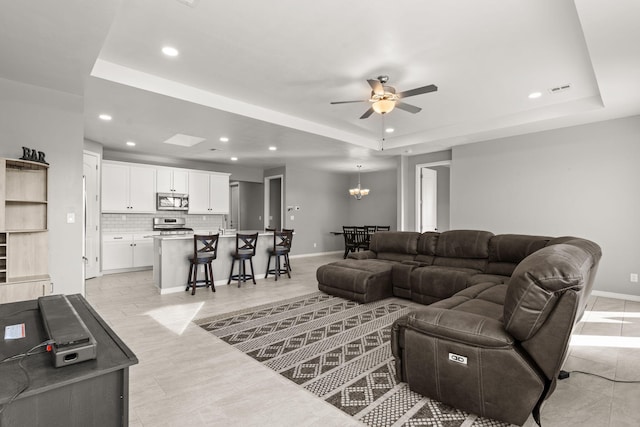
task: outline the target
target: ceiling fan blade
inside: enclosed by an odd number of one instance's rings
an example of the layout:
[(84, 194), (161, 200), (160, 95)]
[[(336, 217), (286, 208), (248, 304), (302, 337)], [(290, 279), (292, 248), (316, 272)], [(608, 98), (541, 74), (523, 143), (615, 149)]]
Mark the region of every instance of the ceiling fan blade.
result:
[(357, 100), (353, 101), (343, 101), (331, 102), (329, 103), (333, 105), (338, 104), (354, 103), (363, 102), (368, 102), (368, 100)]
[(372, 107), (371, 107), (359, 118), (361, 119), (365, 119), (372, 115), (374, 111)]
[(413, 89), (402, 92), (397, 95), (401, 98), (405, 98), (408, 97), (422, 94), (436, 91), (438, 90), (437, 86), (436, 86), (432, 84), (430, 85)]
[(408, 104), (401, 102), (396, 102), (396, 107), (405, 111), (415, 114), (421, 111), (423, 109), (422, 108), (409, 104)]
[(380, 82), (379, 80), (372, 79), (368, 79), (367, 81), (376, 95), (384, 95), (384, 90), (383, 86)]

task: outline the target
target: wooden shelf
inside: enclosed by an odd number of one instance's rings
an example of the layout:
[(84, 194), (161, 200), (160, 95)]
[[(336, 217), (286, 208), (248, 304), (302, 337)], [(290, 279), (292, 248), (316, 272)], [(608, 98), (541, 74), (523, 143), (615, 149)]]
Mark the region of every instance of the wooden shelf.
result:
[(48, 263), (48, 165), (36, 162), (0, 158), (0, 303), (36, 298), (51, 293)]

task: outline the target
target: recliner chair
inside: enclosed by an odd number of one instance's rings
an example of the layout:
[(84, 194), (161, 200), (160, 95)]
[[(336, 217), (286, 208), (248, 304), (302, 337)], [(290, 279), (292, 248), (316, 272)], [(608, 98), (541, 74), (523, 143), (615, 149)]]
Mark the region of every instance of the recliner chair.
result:
[(539, 424), (540, 405), (554, 392), (558, 375), (566, 358), (571, 331), (583, 314), (601, 255), (600, 246), (587, 240), (567, 237), (554, 239), (545, 247), (528, 256), (518, 265), (507, 283), (488, 282), (476, 284), (446, 299), (417, 310), (397, 320), (392, 327), (391, 345), (396, 362), (396, 375), (399, 381), (407, 382), (412, 390), (462, 410), (482, 416), (515, 424), (522, 425), (531, 413)]

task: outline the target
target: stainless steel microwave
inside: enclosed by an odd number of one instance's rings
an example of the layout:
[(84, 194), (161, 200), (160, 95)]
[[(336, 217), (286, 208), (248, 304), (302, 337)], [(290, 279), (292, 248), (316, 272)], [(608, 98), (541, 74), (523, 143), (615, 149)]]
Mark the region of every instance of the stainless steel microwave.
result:
[(157, 193), (157, 210), (170, 210), (187, 211), (189, 207), (189, 198), (188, 194), (174, 193)]

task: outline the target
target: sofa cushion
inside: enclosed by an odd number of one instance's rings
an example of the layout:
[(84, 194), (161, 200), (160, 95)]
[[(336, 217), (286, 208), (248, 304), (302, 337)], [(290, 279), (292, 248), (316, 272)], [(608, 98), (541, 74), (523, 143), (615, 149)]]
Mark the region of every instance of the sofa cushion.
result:
[(465, 289), (446, 299), (432, 304), (431, 307), (437, 307), (477, 314), (497, 320), (502, 321), (504, 309), (504, 303), (508, 286), (505, 284), (500, 284), (493, 282), (484, 282)]
[(509, 282), (510, 276), (503, 275), (491, 274), (480, 273), (472, 276), (468, 278), (467, 286), (470, 287), (482, 283), (489, 283), (504, 284)]
[(586, 285), (585, 279), (590, 276), (592, 266), (597, 262), (593, 254), (582, 248), (574, 245), (561, 243), (545, 247), (535, 252), (523, 260), (516, 268), (510, 280), (505, 300), (504, 313), (505, 329), (520, 341), (525, 341), (531, 338), (545, 321), (554, 308), (557, 301), (562, 293), (570, 289), (578, 291)]
[(449, 297), (466, 288), (469, 277), (480, 272), (472, 269), (434, 266), (423, 267), (415, 268), (411, 273), (410, 279), (411, 297), (414, 301), (425, 304), (429, 304)]
[(446, 267), (463, 268), (469, 268), (483, 271), (486, 265), (488, 254), (488, 244), (493, 234), (487, 231), (467, 230), (454, 230), (441, 233), (437, 241), (435, 257), (433, 265)]
[(511, 234), (493, 236), (489, 242), (489, 250), (488, 263), (484, 273), (507, 276), (511, 276), (516, 266), (525, 258), (532, 253), (546, 246), (550, 239), (549, 237)]
[(416, 261), (429, 265), (433, 264), (434, 257), (435, 257), (437, 241), (440, 233), (434, 232), (425, 232), (420, 235), (418, 240), (418, 244), (417, 249), (418, 254), (416, 255), (415, 260)]
[(417, 244), (420, 233), (414, 232), (383, 231), (372, 234), (370, 242), (369, 249), (379, 254), (382, 253), (390, 253), (412, 255), (411, 260), (417, 253)]

